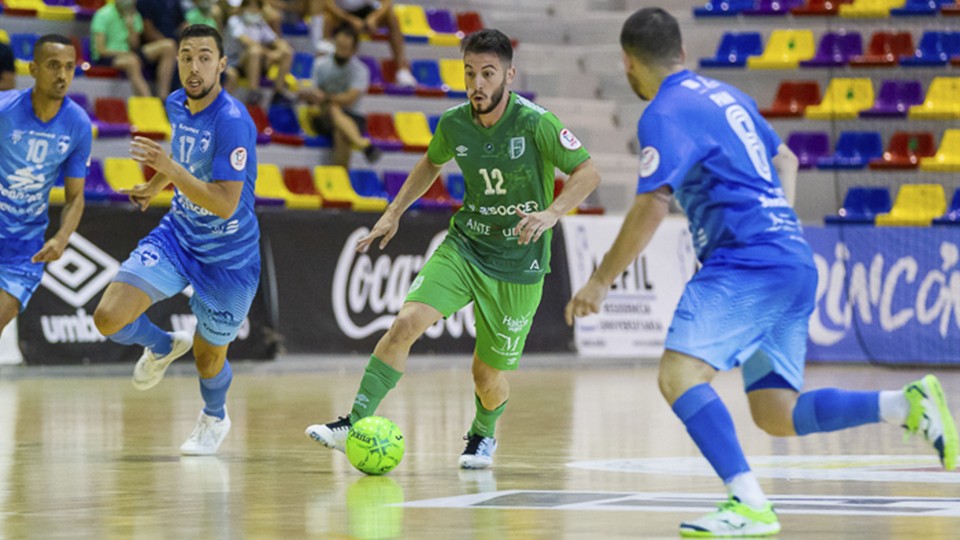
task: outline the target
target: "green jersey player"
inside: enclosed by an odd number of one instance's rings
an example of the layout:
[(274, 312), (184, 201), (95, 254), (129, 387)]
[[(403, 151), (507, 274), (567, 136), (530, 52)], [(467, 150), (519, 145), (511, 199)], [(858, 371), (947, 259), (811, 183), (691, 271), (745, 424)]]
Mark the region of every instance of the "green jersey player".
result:
[[(504, 372), (516, 369), (535, 313), (540, 302), (544, 275), (549, 271), (551, 230), (561, 216), (577, 206), (599, 183), (599, 176), (582, 144), (553, 114), (506, 89), (516, 75), (510, 39), (498, 30), (486, 29), (467, 36), (462, 45), (468, 101), (442, 115), (426, 155), (416, 164), (399, 193), (368, 235), (359, 241), (357, 251), (365, 252), (379, 237), (381, 250), (397, 232), (401, 214), (431, 186), (445, 162), (455, 159), (466, 179), (464, 205), (452, 218), (447, 237), (419, 272), (395, 321), (377, 345), (367, 367), (350, 415), (330, 423), (310, 425), (306, 435), (326, 446), (343, 451), (346, 437), (353, 422), (375, 413), (377, 406), (402, 375), (412, 344), (437, 321), (454, 313), (473, 300), (477, 335), (472, 368), (476, 398), (476, 412), (459, 465), (464, 469), (489, 468), (497, 443), (494, 437), (495, 423), (503, 412), (510, 391)], [(570, 175), (562, 192), (554, 199), (554, 167)]]

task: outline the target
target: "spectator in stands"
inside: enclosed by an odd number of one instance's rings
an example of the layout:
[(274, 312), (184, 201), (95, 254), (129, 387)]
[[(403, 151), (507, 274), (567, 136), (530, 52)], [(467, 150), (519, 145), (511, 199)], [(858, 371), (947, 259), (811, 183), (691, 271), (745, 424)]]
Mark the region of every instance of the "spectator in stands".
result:
[(381, 151), (362, 135), (366, 130), (366, 118), (357, 110), (360, 97), (368, 90), (370, 74), (367, 66), (355, 56), (359, 40), (357, 32), (350, 25), (343, 25), (335, 30), (333, 37), (334, 53), (321, 58), (315, 63), (312, 76), (315, 86), (301, 91), (301, 98), (312, 107), (311, 125), (321, 135), (333, 137), (333, 163), (349, 169), (352, 148), (361, 149), (369, 162), (376, 162), (380, 157)]
[(203, 24), (219, 29), (222, 16), (218, 6), (216, 6), (214, 0), (184, 0), (183, 4), (185, 21), (184, 25)]
[(169, 93), (176, 60), (176, 49), (174, 41), (167, 38), (141, 45), (141, 34), (144, 29), (143, 20), (135, 5), (134, 0), (117, 0), (112, 4), (107, 4), (96, 12), (91, 23), (91, 54), (94, 64), (111, 66), (123, 71), (130, 82), (136, 96), (152, 96), (150, 88), (142, 73), (143, 61), (156, 65), (156, 94), (164, 101)]
[(12, 49), (6, 44), (0, 43), (0, 91), (15, 89), (15, 79), (16, 75), (15, 58)]
[(331, 37), (335, 28), (344, 23), (351, 25), (358, 34), (364, 33), (373, 34), (380, 28), (384, 28), (388, 30), (390, 44), (393, 56), (397, 66), (396, 79), (398, 85), (412, 87), (418, 83), (411, 73), (409, 63), (405, 56), (404, 37), (400, 30), (398, 19), (392, 9), (393, 0), (324, 0), (324, 33), (327, 38)]
[(280, 35), (283, 23), (297, 23), (301, 21), (309, 22), (309, 35), (317, 55), (333, 54), (334, 45), (330, 41), (324, 38), (324, 0), (267, 0), (264, 6), (264, 16), (268, 23)]
[(143, 19), (144, 29), (142, 35), (143, 43), (150, 43), (167, 38), (177, 41), (179, 32), (185, 20), (184, 11), (180, 0), (137, 0), (137, 9)]
[(262, 75), (275, 65), (278, 71), (275, 81), (275, 99), (281, 97), (290, 98), (284, 88), (284, 82), (292, 64), (293, 50), (291, 46), (277, 35), (264, 20), (260, 0), (243, 0), (238, 12), (228, 19), (225, 31), (225, 41), (229, 66), (228, 73), (228, 91), (232, 92), (240, 75), (247, 77), (251, 91), (247, 101), (256, 102), (261, 101), (260, 82)]

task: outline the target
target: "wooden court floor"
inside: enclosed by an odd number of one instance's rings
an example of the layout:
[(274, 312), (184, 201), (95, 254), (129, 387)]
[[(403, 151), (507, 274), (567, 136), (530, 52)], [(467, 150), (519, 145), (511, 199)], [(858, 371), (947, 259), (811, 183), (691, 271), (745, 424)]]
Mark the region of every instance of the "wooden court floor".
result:
[[(238, 365), (228, 404), (234, 427), (216, 458), (181, 458), (176, 451), (194, 425), (200, 406), (198, 383), (183, 364), (158, 387), (143, 393), (134, 390), (125, 376), (50, 376), (35, 367), (0, 380), (0, 538), (355, 539), (559, 539), (676, 538), (679, 521), (701, 514), (722, 498), (722, 488), (656, 391), (654, 367), (597, 366), (523, 369), (511, 377), (512, 397), (498, 430), (500, 446), (493, 471), (457, 471), (457, 458), (474, 411), (467, 358), (453, 357), (428, 369), (414, 367), (379, 410), (398, 423), (405, 433), (408, 451), (400, 467), (385, 477), (366, 477), (352, 469), (344, 456), (316, 445), (302, 434), (306, 425), (345, 413), (352, 400), (365, 359), (357, 357), (340, 371), (302, 369), (288, 371)], [(738, 374), (722, 374), (717, 382), (755, 470), (780, 510), (784, 538), (853, 538), (894, 539), (960, 538), (960, 473), (941, 472), (931, 450), (919, 441), (904, 442), (899, 429), (882, 425), (800, 439), (771, 439), (751, 425)], [(923, 371), (857, 367), (821, 366), (808, 368), (808, 387), (893, 388), (922, 375)], [(940, 373), (954, 410), (960, 412), (960, 371)]]

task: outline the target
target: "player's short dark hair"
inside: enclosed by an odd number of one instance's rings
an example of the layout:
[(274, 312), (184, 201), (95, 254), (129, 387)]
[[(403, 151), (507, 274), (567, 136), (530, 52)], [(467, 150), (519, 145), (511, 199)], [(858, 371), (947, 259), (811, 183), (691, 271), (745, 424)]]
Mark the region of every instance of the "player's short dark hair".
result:
[(353, 26), (348, 23), (344, 23), (337, 26), (333, 31), (331, 37), (335, 37), (340, 34), (345, 34), (351, 37), (353, 41), (354, 45), (354, 49), (356, 49), (359, 43), (359, 35)]
[(33, 51), (33, 60), (38, 61), (38, 56), (42, 50), (44, 45), (48, 43), (53, 43), (73, 47), (74, 45), (70, 38), (60, 34), (46, 34), (40, 37), (35, 43)]
[(496, 54), (506, 68), (512, 65), (513, 53), (513, 48), (510, 39), (504, 34), (496, 29), (483, 29), (470, 34), (461, 42), (461, 52), (465, 55), (469, 53), (475, 54), (490, 53)]
[(179, 40), (182, 44), (183, 40), (190, 38), (198, 38), (209, 37), (213, 38), (216, 44), (220, 58), (224, 57), (224, 52), (223, 39), (219, 31), (215, 28), (205, 24), (194, 24), (184, 28), (180, 35)]
[(630, 55), (645, 61), (658, 64), (668, 64), (679, 62), (682, 57), (682, 39), (680, 29), (676, 19), (663, 9), (659, 8), (643, 8), (631, 15), (625, 22), (622, 28), (620, 39), (622, 48)]

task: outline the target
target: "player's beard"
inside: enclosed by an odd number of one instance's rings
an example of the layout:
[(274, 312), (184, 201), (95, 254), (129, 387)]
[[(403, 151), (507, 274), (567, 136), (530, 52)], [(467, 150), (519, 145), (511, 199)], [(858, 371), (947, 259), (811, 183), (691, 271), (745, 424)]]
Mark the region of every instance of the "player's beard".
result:
[(500, 103), (504, 97), (506, 85), (506, 79), (491, 96), (491, 104), (484, 109), (478, 109), (471, 100), (471, 106), (473, 110), (474, 116), (488, 114), (494, 110)]
[(215, 82), (206, 87), (201, 86), (201, 88), (197, 95), (191, 95), (189, 89), (184, 84), (184, 89), (187, 95), (187, 97), (193, 100), (201, 100), (205, 98), (212, 90), (216, 84)]
[(639, 98), (644, 101), (651, 101), (647, 96), (644, 96), (640, 89), (640, 83), (638, 79), (634, 75), (627, 71), (626, 75), (629, 83), (632, 89)]

